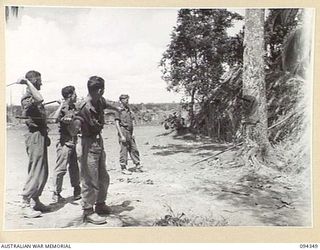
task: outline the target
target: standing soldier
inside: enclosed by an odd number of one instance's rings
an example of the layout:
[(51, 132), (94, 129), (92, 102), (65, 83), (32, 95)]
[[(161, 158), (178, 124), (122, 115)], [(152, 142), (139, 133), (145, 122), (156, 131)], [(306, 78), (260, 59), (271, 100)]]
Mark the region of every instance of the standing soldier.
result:
[(133, 132), (133, 114), (129, 106), (129, 96), (123, 93), (119, 98), (121, 105), (121, 107), (115, 118), (116, 122), (116, 127), (118, 132), (120, 147), (120, 159), (121, 173), (129, 175), (133, 174), (127, 169), (128, 155), (128, 151), (130, 155), (132, 160), (136, 167), (131, 171), (143, 172), (140, 163), (139, 151), (136, 145), (135, 138)]
[[(48, 178), (48, 169), (47, 148), (50, 144), (50, 140), (48, 134), (45, 109), (44, 110), (43, 99), (39, 91), (41, 88), (42, 82), (40, 73), (36, 71), (30, 71), (26, 73), (25, 78), (21, 79), (18, 83), (27, 85), (27, 89), (26, 94), (21, 98), (21, 103), (24, 116), (28, 117), (26, 123), (29, 132), (27, 133), (25, 142), (26, 146), (26, 150), (29, 158), (27, 179), (22, 194), (22, 205), (23, 217), (32, 218), (40, 216), (42, 212), (48, 211), (48, 207), (41, 203), (39, 199), (41, 195)], [(30, 205), (32, 201), (34, 204)]]
[(77, 100), (77, 97), (74, 86), (65, 86), (61, 92), (64, 100), (52, 117), (56, 119), (56, 122), (60, 122), (59, 127), (60, 138), (56, 146), (57, 150), (57, 156), (56, 165), (54, 169), (53, 176), (53, 194), (52, 198), (54, 202), (64, 202), (65, 200), (61, 195), (62, 188), (63, 182), (63, 178), (66, 173), (68, 167), (71, 185), (73, 188), (73, 196), (75, 201), (81, 199), (81, 193), (79, 171), (76, 152), (77, 136), (70, 131), (71, 122), (75, 115), (76, 109), (75, 104)]
[(118, 110), (117, 108), (107, 104), (105, 99), (102, 97), (104, 93), (104, 79), (97, 76), (91, 76), (88, 81), (87, 86), (89, 94), (84, 102), (80, 104), (80, 109), (73, 122), (75, 131), (79, 131), (81, 129), (82, 136), (81, 143), (82, 152), (80, 161), (82, 192), (82, 198), (83, 218), (85, 222), (89, 222), (95, 224), (102, 224), (106, 223), (106, 218), (99, 215), (108, 214), (112, 211), (105, 203), (106, 198), (109, 185), (109, 175), (106, 169), (106, 155), (104, 150), (103, 139), (101, 133), (104, 123), (104, 109), (109, 108), (109, 109)]

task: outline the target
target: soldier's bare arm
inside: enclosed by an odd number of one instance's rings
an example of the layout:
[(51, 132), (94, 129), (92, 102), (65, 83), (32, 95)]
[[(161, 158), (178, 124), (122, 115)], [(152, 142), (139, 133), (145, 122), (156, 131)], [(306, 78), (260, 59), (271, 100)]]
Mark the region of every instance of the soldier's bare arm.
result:
[(55, 123), (57, 123), (62, 109), (63, 107), (63, 102), (61, 102), (57, 110), (51, 115), (50, 114), (50, 118), (52, 118)]
[(121, 142), (125, 142), (126, 140), (126, 139), (122, 132), (120, 127), (120, 123), (119, 120), (114, 121), (116, 122), (116, 128), (120, 136), (120, 140)]
[(21, 84), (26, 84), (29, 89), (31, 93), (31, 94), (33, 97), (35, 103), (39, 103), (43, 102), (43, 98), (39, 91), (38, 91), (30, 81), (25, 78), (21, 78), (23, 79), (19, 79), (18, 82)]

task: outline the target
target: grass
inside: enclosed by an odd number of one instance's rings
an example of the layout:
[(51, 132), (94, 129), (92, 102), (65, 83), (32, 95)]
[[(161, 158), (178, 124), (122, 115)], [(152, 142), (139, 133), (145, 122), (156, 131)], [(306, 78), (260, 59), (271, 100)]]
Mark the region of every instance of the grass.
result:
[(202, 227), (213, 226), (226, 226), (228, 225), (228, 221), (223, 217), (219, 220), (218, 220), (211, 218), (201, 216), (197, 216), (192, 218), (188, 217), (184, 212), (175, 213), (172, 208), (168, 205), (165, 206), (168, 208), (168, 213), (164, 217), (159, 219), (154, 222), (153, 226), (170, 226), (183, 227), (198, 226)]

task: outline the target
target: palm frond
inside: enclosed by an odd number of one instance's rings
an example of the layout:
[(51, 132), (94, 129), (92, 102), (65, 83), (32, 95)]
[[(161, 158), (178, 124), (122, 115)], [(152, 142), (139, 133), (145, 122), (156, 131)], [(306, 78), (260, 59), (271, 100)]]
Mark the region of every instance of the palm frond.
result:
[(303, 28), (299, 28), (292, 31), (288, 36), (285, 41), (283, 45), (282, 56), (282, 68), (286, 71), (302, 76), (304, 75), (304, 67), (305, 63), (309, 61), (310, 57), (311, 47), (309, 46), (309, 42), (304, 39)]
[(14, 17), (18, 17), (20, 11), (19, 10), (23, 7), (13, 6), (5, 6), (5, 18), (6, 22), (9, 20), (10, 16), (10, 11), (12, 15)]

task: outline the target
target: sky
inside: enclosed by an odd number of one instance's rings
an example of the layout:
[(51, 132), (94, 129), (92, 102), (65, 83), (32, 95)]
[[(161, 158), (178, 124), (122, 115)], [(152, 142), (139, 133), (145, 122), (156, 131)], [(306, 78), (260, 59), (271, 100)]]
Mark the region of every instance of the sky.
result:
[[(5, 35), (6, 41), (6, 84), (12, 83), (24, 76), (27, 71), (36, 70), (41, 73), (43, 82), (41, 92), (46, 102), (61, 99), (61, 88), (67, 85), (75, 85), (79, 98), (87, 95), (86, 83), (90, 76), (97, 75), (105, 79), (105, 97), (110, 100), (117, 101), (121, 93), (129, 94), (131, 103), (149, 103), (180, 102), (181, 95), (166, 91), (167, 84), (161, 78), (161, 71), (158, 66), (163, 53), (170, 41), (170, 35), (176, 23), (178, 9), (114, 8), (25, 7), (19, 13), (18, 18), (11, 17), (7, 23)], [(20, 104), (20, 99), (25, 90), (25, 86), (13, 85), (6, 88), (6, 104)], [(230, 34), (237, 33), (244, 23), (238, 22), (234, 28), (229, 30)], [(242, 10), (234, 10), (241, 14)]]

